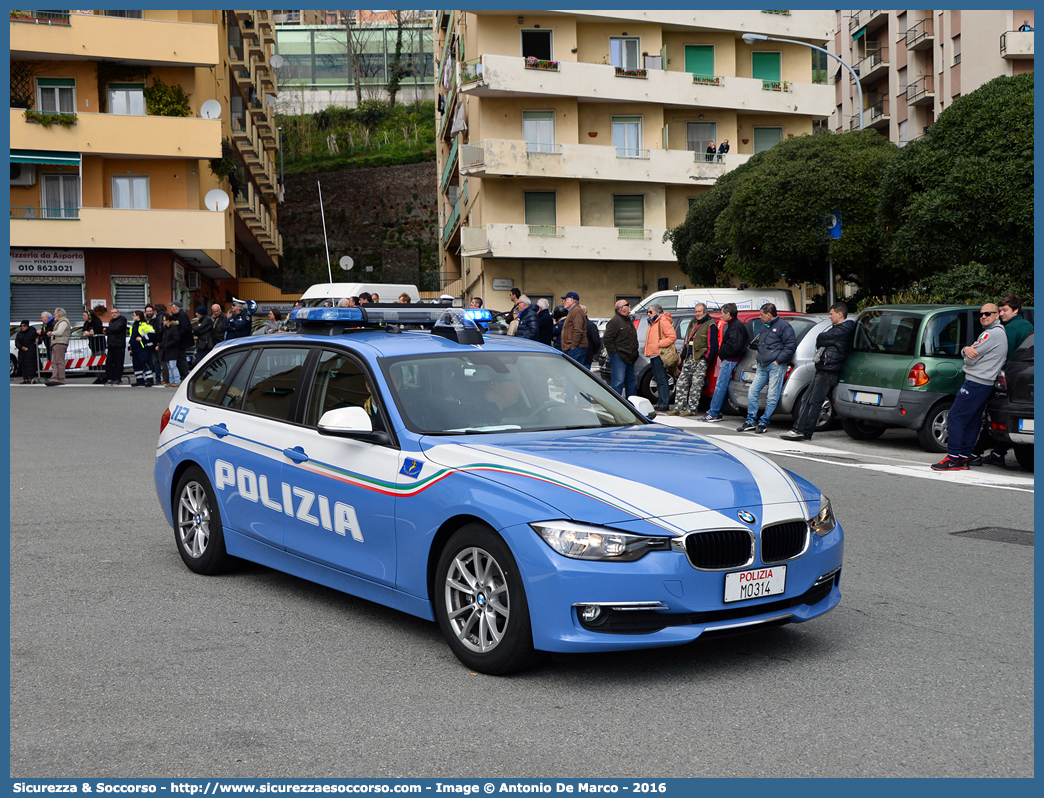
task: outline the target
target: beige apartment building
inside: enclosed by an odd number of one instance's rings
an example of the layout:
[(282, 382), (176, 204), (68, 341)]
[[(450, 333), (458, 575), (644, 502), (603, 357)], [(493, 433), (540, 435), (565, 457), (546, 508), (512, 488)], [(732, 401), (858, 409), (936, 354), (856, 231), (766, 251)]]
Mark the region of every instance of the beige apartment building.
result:
[(261, 269), (277, 267), (283, 243), (276, 228), (278, 183), (275, 157), (277, 134), (270, 102), (277, 91), (269, 61), (274, 35), (269, 11), (154, 10), (138, 11), (10, 11), (11, 110), (9, 123), (11, 156), (10, 217), (11, 317), (37, 319), (41, 311), (64, 306), (75, 323), (85, 303), (119, 307), (126, 314), (151, 302), (183, 301), (190, 309), (214, 301), (226, 303), (237, 290), (239, 278), (260, 276)]
[[(1034, 47), (1033, 34), (1034, 11), (1026, 10), (836, 10), (836, 31), (830, 49), (858, 71), (863, 95), (863, 123), (901, 146), (922, 136), (937, 117), (956, 97), (969, 93), (995, 77), (1033, 71)], [(831, 129), (838, 131), (859, 128), (858, 94), (855, 82), (848, 73), (837, 72), (835, 110), (831, 117)]]
[[(436, 11), (435, 20), (436, 81), (438, 93), (437, 144), (441, 270), (449, 293), (467, 298), (480, 295), (491, 309), (509, 309), (508, 290), (518, 286), (533, 299), (544, 296), (556, 304), (566, 291), (577, 291), (593, 316), (609, 316), (618, 297), (633, 299), (687, 282), (663, 233), (683, 222), (691, 202), (723, 174), (786, 138), (809, 134), (834, 111), (834, 89), (824, 81), (813, 83), (812, 50), (802, 45), (771, 41), (744, 43), (743, 33), (754, 33), (825, 46), (833, 39), (836, 16), (833, 11), (689, 11)], [(727, 139), (727, 154), (716, 150)]]

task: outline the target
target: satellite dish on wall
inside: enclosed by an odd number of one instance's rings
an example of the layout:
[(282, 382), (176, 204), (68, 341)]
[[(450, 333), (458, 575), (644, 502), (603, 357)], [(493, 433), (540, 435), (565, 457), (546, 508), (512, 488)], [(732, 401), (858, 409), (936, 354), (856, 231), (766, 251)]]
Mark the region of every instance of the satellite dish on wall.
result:
[(284, 59), (281, 55), (275, 54), (270, 59), (270, 63), (271, 67), (277, 70), (283, 67), (284, 63)]
[(354, 261), (352, 257), (348, 256), (344, 256), (339, 260), (339, 264), (342, 269), (346, 271), (350, 271), (354, 265)]
[(214, 189), (206, 193), (204, 200), (206, 208), (211, 211), (222, 212), (227, 209), (230, 203), (230, 199), (227, 193), (221, 189)]
[(221, 117), (222, 109), (220, 102), (214, 99), (211, 99), (204, 102), (201, 106), (199, 112), (200, 117), (206, 119), (217, 119)]

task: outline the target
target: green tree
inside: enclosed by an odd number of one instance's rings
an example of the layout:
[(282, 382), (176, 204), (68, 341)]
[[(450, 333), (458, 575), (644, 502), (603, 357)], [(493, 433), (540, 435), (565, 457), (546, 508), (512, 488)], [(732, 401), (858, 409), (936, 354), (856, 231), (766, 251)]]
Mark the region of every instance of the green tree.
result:
[[(882, 183), (880, 212), (886, 258), (896, 267), (941, 289), (957, 283), (989, 290), (987, 295), (1003, 294), (1012, 286), (1033, 286), (1033, 203), (1034, 76), (1032, 72), (1012, 77), (998, 77), (952, 103), (928, 130), (925, 137), (902, 148)], [(993, 274), (992, 286), (983, 284), (982, 275)]]
[[(877, 225), (878, 188), (888, 166), (896, 154), (896, 147), (873, 131), (794, 137), (756, 156), (719, 179), (713, 188), (696, 198), (682, 226), (667, 232), (681, 269), (698, 285), (719, 285), (733, 278), (758, 286), (772, 285), (784, 278), (791, 286), (804, 282), (826, 284), (829, 260), (832, 255), (836, 276), (875, 290), (894, 282), (897, 276), (880, 267), (879, 232)], [(843, 236), (836, 240), (828, 238), (824, 221), (834, 211), (842, 215)]]

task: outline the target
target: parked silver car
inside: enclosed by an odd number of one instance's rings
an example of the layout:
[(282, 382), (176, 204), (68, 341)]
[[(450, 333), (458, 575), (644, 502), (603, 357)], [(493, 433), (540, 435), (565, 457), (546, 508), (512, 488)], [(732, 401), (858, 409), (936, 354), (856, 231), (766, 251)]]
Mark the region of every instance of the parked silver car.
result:
[[(795, 417), (801, 406), (804, 392), (810, 385), (815, 373), (813, 358), (816, 349), (815, 342), (819, 334), (830, 327), (831, 322), (827, 314), (806, 314), (795, 316), (787, 316), (786, 320), (794, 329), (797, 340), (797, 348), (786, 373), (782, 394), (775, 414), (789, 414)], [(749, 389), (757, 370), (757, 359), (758, 338), (753, 334), (748, 350), (738, 363), (728, 389), (728, 397), (731, 402), (746, 410), (749, 403)], [(823, 402), (815, 430), (822, 430), (831, 425), (836, 419), (831, 396)], [(767, 389), (761, 393), (759, 405), (762, 410), (766, 404)]]

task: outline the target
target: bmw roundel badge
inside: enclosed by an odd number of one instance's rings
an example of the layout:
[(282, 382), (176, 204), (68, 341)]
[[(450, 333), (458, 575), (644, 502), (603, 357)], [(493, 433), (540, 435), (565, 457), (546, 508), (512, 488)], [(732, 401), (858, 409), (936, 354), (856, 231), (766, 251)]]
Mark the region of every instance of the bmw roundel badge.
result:
[(753, 524), (757, 521), (754, 515), (746, 511), (738, 511), (738, 517), (744, 522), (748, 524)]

